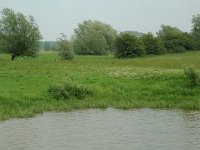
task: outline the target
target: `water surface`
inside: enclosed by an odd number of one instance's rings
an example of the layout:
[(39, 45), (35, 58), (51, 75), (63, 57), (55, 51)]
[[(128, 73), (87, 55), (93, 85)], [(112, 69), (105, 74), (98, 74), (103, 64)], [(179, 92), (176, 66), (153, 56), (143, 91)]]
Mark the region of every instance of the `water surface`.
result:
[(47, 113), (34, 118), (10, 120), (4, 122), (0, 122), (0, 150), (200, 150), (200, 112), (187, 112), (179, 110), (152, 110), (148, 109), (124, 111), (112, 109), (108, 109), (106, 110), (89, 110), (60, 113)]

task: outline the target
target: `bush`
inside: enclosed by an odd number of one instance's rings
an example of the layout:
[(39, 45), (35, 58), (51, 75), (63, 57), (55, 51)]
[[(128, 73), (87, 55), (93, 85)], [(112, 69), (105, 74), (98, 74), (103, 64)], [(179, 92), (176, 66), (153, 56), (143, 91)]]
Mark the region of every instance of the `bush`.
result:
[(145, 49), (145, 53), (148, 54), (152, 54), (156, 55), (163, 54), (165, 52), (165, 48), (163, 42), (157, 38), (151, 33), (147, 33), (149, 34), (144, 34), (141, 36), (141, 40), (143, 41)]
[(59, 51), (59, 55), (65, 60), (73, 59), (74, 57), (74, 52), (73, 48), (72, 43), (68, 41), (66, 36), (63, 34), (62, 33), (62, 37), (58, 39), (57, 43), (58, 45), (58, 46), (57, 50)]
[(186, 51), (186, 49), (182, 46), (178, 45), (176, 46), (172, 46), (174, 47), (170, 50), (168, 51), (170, 52), (181, 53)]
[(187, 78), (190, 82), (191, 86), (195, 87), (196, 86), (199, 84), (199, 75), (198, 71), (191, 67), (189, 67), (185, 69), (184, 72)]
[(69, 84), (64, 84), (64, 86), (60, 86), (56, 85), (52, 86), (48, 89), (48, 93), (54, 97), (56, 99), (63, 99), (67, 100), (67, 99), (75, 97), (73, 98), (76, 98), (81, 99), (85, 97), (93, 94), (92, 90), (90, 88), (82, 87), (84, 86), (79, 86), (68, 83)]
[(134, 57), (141, 56), (145, 54), (143, 42), (141, 40), (134, 36), (129, 34), (123, 33), (119, 35), (116, 40), (116, 51), (115, 56), (121, 58), (130, 57)]
[(74, 54), (73, 50), (69, 50), (72, 48), (70, 46), (66, 46), (66, 48), (61, 50), (60, 49), (59, 55), (63, 58), (61, 59), (68, 60), (73, 59), (74, 58)]

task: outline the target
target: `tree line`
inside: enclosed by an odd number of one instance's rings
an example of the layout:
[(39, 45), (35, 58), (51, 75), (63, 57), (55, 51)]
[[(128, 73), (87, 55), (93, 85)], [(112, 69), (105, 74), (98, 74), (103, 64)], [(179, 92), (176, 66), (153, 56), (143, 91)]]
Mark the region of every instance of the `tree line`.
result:
[[(76, 55), (105, 55), (110, 53), (114, 53), (116, 57), (121, 58), (132, 57), (136, 57), (146, 55), (157, 55), (165, 53), (173, 53), (196, 50), (200, 50), (200, 14), (198, 14), (193, 16), (192, 21), (192, 28), (191, 32), (184, 32), (177, 28), (167, 25), (161, 25), (161, 29), (154, 35), (154, 34), (150, 32), (146, 34), (143, 33), (127, 31), (118, 33), (119, 32), (110, 25), (94, 20), (86, 20), (78, 24), (78, 27), (74, 29), (74, 35), (68, 38), (63, 33), (57, 41), (57, 46), (56, 50), (59, 51), (59, 55), (64, 59), (72, 59), (76, 53)], [(38, 51), (38, 47), (42, 38), (40, 33), (39, 28), (32, 16), (26, 16), (21, 13), (17, 13), (10, 9), (6, 8), (2, 10), (2, 16), (0, 20), (0, 51), (10, 53), (12, 60), (20, 56), (29, 56), (33, 57), (37, 55)]]

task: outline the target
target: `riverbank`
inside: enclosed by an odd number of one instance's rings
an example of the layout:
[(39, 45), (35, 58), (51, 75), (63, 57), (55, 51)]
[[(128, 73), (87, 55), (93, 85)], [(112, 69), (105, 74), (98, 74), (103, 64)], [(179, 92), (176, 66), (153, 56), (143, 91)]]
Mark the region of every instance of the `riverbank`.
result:
[[(146, 107), (151, 108), (175, 108), (196, 110), (200, 110), (200, 85), (194, 88), (190, 87), (183, 71), (187, 66), (192, 66), (199, 70), (200, 70), (200, 52), (186, 52), (188, 53), (174, 54), (168, 54), (160, 56), (150, 56), (141, 58), (125, 59), (117, 59), (112, 56), (78, 56), (72, 61), (63, 61), (54, 53), (44, 53), (34, 59), (25, 59), (21, 58), (11, 62), (9, 55), (0, 54), (0, 120), (5, 120), (11, 118), (26, 117), (30, 117), (36, 114), (48, 111), (68, 111), (76, 109), (99, 108), (106, 108), (110, 107), (122, 109), (142, 108)], [(48, 93), (48, 89), (51, 85), (69, 83), (69, 82), (79, 86), (79, 85), (89, 87), (94, 91), (94, 94), (83, 99), (78, 99), (74, 98), (67, 100), (57, 100), (51, 97)]]

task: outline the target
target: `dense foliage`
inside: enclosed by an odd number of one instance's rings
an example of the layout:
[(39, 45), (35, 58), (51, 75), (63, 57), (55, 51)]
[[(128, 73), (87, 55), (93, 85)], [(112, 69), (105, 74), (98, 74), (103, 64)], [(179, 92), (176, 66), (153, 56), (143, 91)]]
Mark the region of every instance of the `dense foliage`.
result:
[(23, 56), (35, 56), (38, 50), (39, 42), (41, 38), (40, 32), (38, 27), (33, 17), (29, 16), (28, 18), (21, 13), (15, 13), (13, 10), (5, 8), (2, 12), (2, 18), (0, 21), (0, 33), (1, 49), (5, 52), (9, 53), (13, 56), (11, 58), (13, 61), (16, 57)]
[(163, 42), (165, 47), (168, 53), (169, 52), (182, 52), (184, 51), (193, 49), (194, 45), (193, 46), (193, 42), (190, 36), (190, 34), (182, 32), (181, 30), (175, 27), (172, 27), (168, 25), (161, 25), (161, 30), (157, 33), (157, 37)]
[(128, 57), (133, 57), (140, 56), (144, 55), (145, 51), (144, 50), (144, 46), (142, 41), (138, 38), (132, 35), (124, 33), (122, 33), (117, 37), (116, 42), (116, 54), (115, 52), (116, 57), (123, 57), (121, 58)]
[(151, 33), (147, 33), (149, 34), (143, 34), (141, 38), (144, 44), (145, 52), (147, 54), (154, 54), (156, 55), (161, 54), (165, 52), (165, 48), (163, 42), (156, 37)]
[(200, 47), (200, 14), (196, 14), (198, 15), (194, 15), (192, 21), (193, 26), (192, 33), (192, 34), (194, 38), (196, 48), (199, 49)]
[[(145, 34), (139, 32), (129, 31), (122, 32), (122, 34), (118, 36), (116, 43), (116, 56), (119, 57), (130, 57), (141, 56), (144, 54), (148, 55), (152, 54), (156, 55), (166, 53), (174, 53), (187, 51), (196, 50), (200, 48), (200, 15), (194, 15), (192, 21), (193, 25), (192, 32), (190, 33), (181, 31), (179, 28), (170, 26), (168, 25), (161, 25), (161, 29), (157, 32), (157, 36), (155, 36), (151, 33)], [(141, 50), (137, 51), (132, 47), (138, 47), (135, 49), (140, 49)], [(145, 51), (143, 51), (143, 45)]]
[(112, 51), (115, 49), (114, 45), (117, 34), (117, 32), (116, 30), (112, 28), (112, 26), (96, 21), (87, 20), (82, 23), (81, 22), (75, 30), (74, 29), (75, 34), (74, 47), (76, 54), (89, 55), (103, 55), (108, 53), (108, 51)]

